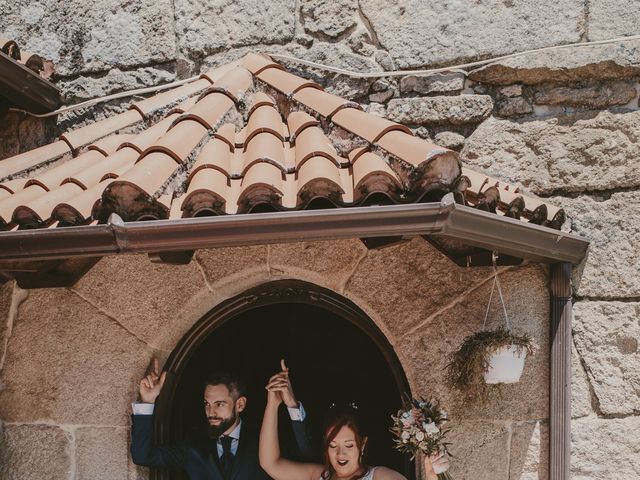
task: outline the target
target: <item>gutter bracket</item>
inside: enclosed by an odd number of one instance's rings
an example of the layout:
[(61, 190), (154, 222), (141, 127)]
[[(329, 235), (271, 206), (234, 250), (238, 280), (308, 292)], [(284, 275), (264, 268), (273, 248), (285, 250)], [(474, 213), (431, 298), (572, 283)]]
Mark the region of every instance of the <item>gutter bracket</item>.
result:
[(107, 225), (110, 229), (112, 233), (114, 238), (114, 242), (117, 248), (117, 253), (123, 253), (128, 251), (130, 244), (124, 220), (116, 213), (111, 213), (107, 221)]

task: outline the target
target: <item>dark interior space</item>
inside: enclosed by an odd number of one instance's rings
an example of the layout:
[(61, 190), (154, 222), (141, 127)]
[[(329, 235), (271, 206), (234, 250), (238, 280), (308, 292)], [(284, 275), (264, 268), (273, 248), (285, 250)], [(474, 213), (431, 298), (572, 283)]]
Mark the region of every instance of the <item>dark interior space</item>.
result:
[[(247, 310), (221, 325), (195, 350), (177, 383), (176, 394), (170, 415), (171, 430), (175, 441), (190, 430), (201, 428), (204, 424), (202, 400), (202, 380), (209, 371), (219, 369), (234, 370), (246, 381), (248, 392), (247, 408), (243, 414), (244, 421), (260, 425), (266, 398), (264, 387), (269, 377), (279, 370), (279, 358), (286, 358), (297, 398), (302, 402), (318, 446), (323, 416), (333, 402), (355, 402), (366, 419), (369, 433), (368, 460), (371, 465), (384, 465), (395, 469), (412, 478), (411, 467), (406, 459), (392, 448), (391, 434), (387, 431), (391, 422), (390, 417), (400, 406), (402, 393), (381, 350), (364, 330), (345, 319), (319, 306), (301, 303), (279, 303)], [(281, 441), (291, 441), (291, 433), (288, 429), (286, 411), (281, 409)]]

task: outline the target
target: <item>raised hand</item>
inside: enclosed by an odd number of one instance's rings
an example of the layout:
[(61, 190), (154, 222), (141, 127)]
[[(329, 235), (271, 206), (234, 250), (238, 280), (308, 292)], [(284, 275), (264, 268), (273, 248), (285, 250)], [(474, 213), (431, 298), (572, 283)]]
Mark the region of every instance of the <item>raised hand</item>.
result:
[(276, 395), (275, 397), (269, 397), (269, 401), (275, 401), (277, 398), (278, 404), (284, 402), (289, 408), (298, 408), (299, 406), (298, 402), (295, 397), (289, 378), (289, 372), (284, 360), (281, 360), (281, 371), (271, 377), (266, 387), (267, 391)]
[(158, 359), (154, 356), (151, 361), (147, 370), (149, 372), (140, 382), (139, 389), (140, 399), (145, 403), (155, 403), (156, 398), (158, 397), (160, 393), (166, 378), (166, 372), (160, 372)]
[(284, 377), (284, 373), (280, 372), (271, 377), (268, 382), (265, 388), (267, 390), (268, 394), (267, 400), (268, 404), (272, 404), (279, 405), (283, 400), (281, 390), (286, 387), (287, 381)]
[(281, 390), (282, 398), (287, 407), (294, 408), (298, 408), (299, 404), (295, 396), (291, 383), (289, 376), (289, 370), (285, 363), (285, 359), (281, 359), (281, 373), (286, 374), (286, 387)]

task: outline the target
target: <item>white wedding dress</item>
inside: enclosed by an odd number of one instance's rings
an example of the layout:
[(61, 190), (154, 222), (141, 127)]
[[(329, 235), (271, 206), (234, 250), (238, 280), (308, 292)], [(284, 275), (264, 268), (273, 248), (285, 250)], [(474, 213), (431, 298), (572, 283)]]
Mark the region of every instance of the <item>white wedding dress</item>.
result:
[[(373, 480), (374, 473), (377, 467), (371, 467), (364, 476), (361, 477), (360, 480)], [(325, 480), (325, 478), (321, 476), (320, 480)]]

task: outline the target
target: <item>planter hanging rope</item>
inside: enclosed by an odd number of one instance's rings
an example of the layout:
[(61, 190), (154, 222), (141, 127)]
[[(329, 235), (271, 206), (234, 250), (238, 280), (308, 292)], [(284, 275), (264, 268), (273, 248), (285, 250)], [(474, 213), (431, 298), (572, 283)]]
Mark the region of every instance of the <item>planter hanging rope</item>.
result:
[(497, 288), (501, 303), (504, 315), (506, 326), (508, 331), (511, 332), (512, 330), (512, 326), (509, 318), (507, 312), (502, 291), (500, 282), (498, 276), (497, 264), (496, 263), (498, 256), (495, 251), (492, 254), (492, 260), (494, 275), (494, 279), (487, 307), (483, 324), (483, 330), (485, 330), (491, 304), (494, 292), (497, 285)]

